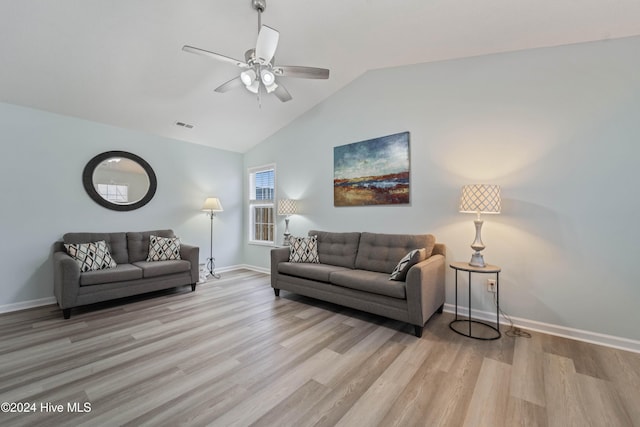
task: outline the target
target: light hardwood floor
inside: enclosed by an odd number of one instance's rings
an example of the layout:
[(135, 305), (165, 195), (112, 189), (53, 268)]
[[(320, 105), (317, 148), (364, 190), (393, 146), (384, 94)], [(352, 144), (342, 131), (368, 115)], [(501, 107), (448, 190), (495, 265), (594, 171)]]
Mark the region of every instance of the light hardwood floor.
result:
[[(640, 355), (533, 332), (531, 339), (505, 337), (496, 341), (483, 342), (459, 336), (448, 329), (452, 314), (436, 314), (427, 324), (420, 340), (412, 335), (412, 326), (283, 292), (275, 299), (267, 275), (244, 270), (224, 274), (222, 280), (205, 283), (192, 293), (189, 287), (130, 300), (129, 304), (111, 303), (74, 310), (70, 320), (64, 320), (58, 308), (51, 306), (0, 315), (0, 402), (36, 403), (35, 414), (0, 413), (0, 426), (40, 425), (78, 425), (353, 426), (640, 426)], [(63, 412), (43, 412), (41, 404), (63, 404)], [(69, 402), (83, 408), (88, 401), (91, 412), (69, 412)]]

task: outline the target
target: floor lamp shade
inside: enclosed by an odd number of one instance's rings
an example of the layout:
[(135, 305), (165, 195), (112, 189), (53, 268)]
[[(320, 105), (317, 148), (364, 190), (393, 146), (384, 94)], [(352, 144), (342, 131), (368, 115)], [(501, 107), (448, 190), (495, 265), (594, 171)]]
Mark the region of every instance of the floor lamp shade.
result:
[(463, 185), (459, 211), (463, 213), (474, 213), (478, 215), (474, 223), (476, 231), (475, 240), (470, 247), (475, 251), (469, 264), (476, 267), (485, 267), (485, 263), (481, 252), (485, 247), (481, 238), (481, 230), (483, 222), (479, 216), (483, 213), (498, 214), (501, 210), (501, 204), (500, 187), (497, 185), (479, 184)]
[(222, 206), (219, 199), (214, 197), (211, 197), (206, 199), (202, 208), (203, 211), (216, 212), (222, 212), (223, 210)]

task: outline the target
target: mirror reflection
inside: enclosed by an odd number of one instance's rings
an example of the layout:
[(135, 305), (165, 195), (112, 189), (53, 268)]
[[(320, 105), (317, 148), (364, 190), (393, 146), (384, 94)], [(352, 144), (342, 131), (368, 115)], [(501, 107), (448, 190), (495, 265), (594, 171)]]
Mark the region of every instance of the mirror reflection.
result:
[(150, 185), (150, 180), (146, 172), (142, 166), (135, 161), (122, 157), (110, 157), (98, 165), (94, 170), (92, 180), (96, 192), (104, 199), (112, 203), (123, 205), (135, 203), (141, 200), (146, 195)]

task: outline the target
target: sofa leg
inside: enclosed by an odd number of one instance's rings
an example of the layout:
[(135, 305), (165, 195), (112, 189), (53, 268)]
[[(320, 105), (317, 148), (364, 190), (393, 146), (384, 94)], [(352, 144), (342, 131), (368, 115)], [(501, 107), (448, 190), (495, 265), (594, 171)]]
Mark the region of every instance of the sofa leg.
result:
[(196, 287), (196, 283), (192, 283), (191, 286), (192, 292), (195, 291)]
[(423, 330), (423, 326), (414, 325), (414, 334), (417, 338), (421, 338), (422, 336)]
[(443, 312), (444, 304), (442, 304), (437, 310), (437, 312), (438, 314), (442, 314)]
[(280, 293), (280, 289), (274, 288), (274, 292), (276, 297), (279, 297)]
[(68, 319), (70, 318), (71, 310), (70, 308), (65, 308), (67, 309), (63, 309), (63, 315), (64, 319)]

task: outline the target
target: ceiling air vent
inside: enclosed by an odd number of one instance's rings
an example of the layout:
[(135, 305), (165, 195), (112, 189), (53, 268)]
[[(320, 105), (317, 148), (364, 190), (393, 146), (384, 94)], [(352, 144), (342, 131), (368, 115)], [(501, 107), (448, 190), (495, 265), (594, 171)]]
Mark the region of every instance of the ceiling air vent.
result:
[(179, 121), (178, 121), (174, 123), (179, 127), (183, 127), (188, 129), (192, 129), (194, 126), (194, 125), (186, 123)]

